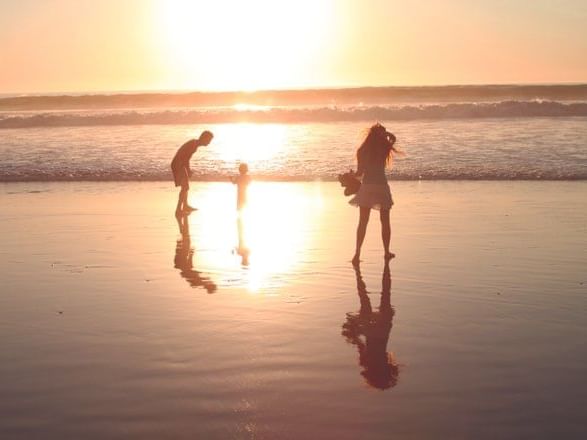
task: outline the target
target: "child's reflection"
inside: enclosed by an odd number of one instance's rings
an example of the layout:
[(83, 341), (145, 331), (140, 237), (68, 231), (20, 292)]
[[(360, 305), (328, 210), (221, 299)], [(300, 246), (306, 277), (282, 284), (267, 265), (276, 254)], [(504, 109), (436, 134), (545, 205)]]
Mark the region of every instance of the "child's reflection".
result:
[(359, 357), (359, 363), (362, 368), (361, 374), (370, 386), (383, 390), (395, 386), (398, 379), (399, 369), (392, 353), (387, 353), (387, 345), (394, 315), (394, 310), (390, 305), (391, 279), (389, 261), (386, 261), (383, 270), (381, 300), (378, 311), (373, 311), (366, 287), (362, 277), (359, 264), (354, 266), (357, 284), (357, 290), (360, 301), (360, 312), (347, 313), (346, 321), (342, 327), (342, 334), (347, 342), (357, 346)]
[(241, 257), (241, 262), (242, 266), (249, 266), (249, 259), (250, 251), (247, 245), (245, 230), (244, 220), (240, 214), (237, 219), (238, 244), (236, 249), (236, 253)]
[(181, 214), (176, 216), (181, 236), (181, 239), (177, 240), (174, 262), (174, 267), (180, 270), (180, 274), (193, 288), (202, 287), (209, 293), (214, 293), (217, 288), (216, 284), (206, 276), (201, 275), (201, 273), (193, 268), (193, 260), (194, 250), (191, 245), (191, 241), (189, 229), (189, 223), (186, 215)]

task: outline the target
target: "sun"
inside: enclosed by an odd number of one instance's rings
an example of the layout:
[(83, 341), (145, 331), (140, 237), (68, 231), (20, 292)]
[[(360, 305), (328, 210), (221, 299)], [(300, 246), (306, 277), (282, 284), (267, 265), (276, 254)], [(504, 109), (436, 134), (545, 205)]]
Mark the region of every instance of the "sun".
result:
[(307, 0), (285, 1), (263, 0), (212, 0), (208, 1), (188, 0), (160, 0), (157, 9), (157, 19), (160, 25), (157, 37), (162, 57), (178, 88), (204, 88), (214, 90), (250, 90), (288, 87), (301, 81), (311, 82), (312, 77), (312, 66), (320, 60), (331, 36), (330, 11), (335, 7), (334, 0)]

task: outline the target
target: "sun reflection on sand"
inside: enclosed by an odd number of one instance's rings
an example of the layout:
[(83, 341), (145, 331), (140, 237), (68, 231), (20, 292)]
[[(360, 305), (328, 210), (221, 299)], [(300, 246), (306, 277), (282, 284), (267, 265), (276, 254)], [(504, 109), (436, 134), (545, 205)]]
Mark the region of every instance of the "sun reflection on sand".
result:
[(274, 274), (290, 271), (298, 262), (300, 255), (307, 246), (308, 235), (304, 231), (308, 228), (309, 211), (316, 211), (316, 200), (308, 199), (306, 194), (290, 186), (286, 188), (282, 185), (261, 184), (250, 186), (250, 205), (241, 213), (242, 231), (246, 246), (250, 251), (250, 271), (248, 285), (249, 291), (257, 291), (263, 287)]
[(241, 285), (251, 292), (261, 292), (265, 289), (279, 286), (280, 274), (291, 273), (303, 259), (305, 250), (309, 247), (312, 235), (307, 233), (316, 215), (320, 215), (322, 204), (322, 197), (319, 190), (308, 192), (307, 188), (286, 184), (262, 182), (253, 182), (249, 188), (248, 205), (238, 214), (235, 207), (235, 191), (232, 186), (223, 184), (211, 185), (210, 191), (198, 195), (199, 205), (205, 207), (191, 216), (188, 221), (192, 223), (192, 230), (197, 232), (192, 244), (198, 249), (198, 267), (204, 267), (207, 272), (217, 272), (219, 278), (225, 278), (226, 283)]

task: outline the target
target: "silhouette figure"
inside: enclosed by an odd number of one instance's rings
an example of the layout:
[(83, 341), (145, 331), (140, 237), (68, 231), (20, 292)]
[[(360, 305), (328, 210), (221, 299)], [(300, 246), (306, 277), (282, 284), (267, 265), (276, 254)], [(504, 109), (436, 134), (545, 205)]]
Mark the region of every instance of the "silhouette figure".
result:
[(251, 178), (248, 173), (248, 165), (245, 163), (241, 163), (239, 166), (239, 175), (231, 178), (231, 182), (237, 186), (237, 211), (242, 211), (246, 204), (247, 200), (247, 190), (249, 185), (251, 181)]
[(174, 267), (180, 270), (180, 275), (194, 288), (202, 287), (210, 294), (215, 292), (217, 288), (216, 284), (208, 277), (203, 275), (193, 267), (193, 260), (194, 250), (191, 244), (191, 240), (189, 228), (189, 223), (187, 220), (187, 215), (176, 215), (177, 220), (181, 236), (181, 239), (177, 240), (174, 262)]
[(204, 131), (198, 139), (192, 139), (183, 144), (176, 153), (171, 163), (171, 167), (173, 174), (175, 186), (180, 188), (176, 210), (176, 216), (185, 215), (197, 209), (188, 205), (189, 178), (192, 174), (190, 167), (190, 159), (200, 146), (208, 146), (213, 138), (213, 134), (209, 131)]
[[(358, 264), (360, 260), (361, 250), (370, 216), (371, 209), (379, 210), (384, 251), (384, 258), (388, 260), (395, 257), (394, 253), (390, 251), (391, 230), (390, 219), (390, 211), (394, 203), (385, 172), (386, 167), (392, 163), (394, 156), (403, 153), (395, 147), (396, 139), (395, 135), (387, 131), (385, 127), (378, 123), (371, 127), (365, 139), (357, 151), (357, 170), (353, 175), (352, 171), (341, 176), (341, 183), (348, 188), (348, 179), (362, 177), (360, 184), (354, 183), (357, 190), (355, 196), (348, 202), (352, 205), (360, 208), (359, 219), (356, 234), (356, 249), (352, 260), (353, 264)], [(347, 193), (352, 194), (355, 188)]]
[(387, 345), (392, 325), (394, 310), (390, 305), (391, 285), (391, 277), (388, 259), (384, 265), (382, 280), (382, 289), (379, 310), (375, 312), (371, 305), (366, 286), (361, 274), (359, 265), (353, 265), (356, 274), (357, 290), (360, 302), (360, 312), (347, 313), (346, 321), (342, 327), (342, 334), (347, 342), (357, 347), (359, 356), (359, 364), (362, 369), (361, 374), (368, 385), (381, 390), (391, 388), (397, 384), (399, 372), (399, 368), (392, 353), (387, 352)]

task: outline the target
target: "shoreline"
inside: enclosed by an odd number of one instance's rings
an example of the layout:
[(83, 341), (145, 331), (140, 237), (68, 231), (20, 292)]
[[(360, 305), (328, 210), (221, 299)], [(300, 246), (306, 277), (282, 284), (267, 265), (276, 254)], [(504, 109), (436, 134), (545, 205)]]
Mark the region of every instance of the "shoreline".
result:
[[(483, 178), (484, 179), (442, 178), (403, 179), (388, 179), (389, 184), (396, 182), (435, 182), (444, 183), (448, 182), (463, 183), (469, 182), (474, 183), (518, 182), (527, 183), (550, 183), (565, 182), (574, 183), (587, 182), (587, 178), (575, 178), (547, 179), (537, 178), (535, 179), (523, 178), (504, 179), (500, 178), (491, 179)], [(10, 184), (45, 183), (49, 184), (72, 183), (94, 183), (98, 184), (103, 183), (158, 183), (173, 184), (173, 179), (145, 179), (141, 180), (131, 179), (93, 180), (95, 179), (57, 180), (0, 180), (0, 184)], [(314, 183), (339, 183), (336, 177), (329, 179), (290, 179), (276, 180), (272, 178), (264, 178), (261, 176), (255, 176), (255, 181), (266, 183), (297, 183), (301, 184)], [(227, 176), (222, 178), (200, 179), (201, 180), (190, 178), (190, 182), (195, 184), (200, 183), (228, 183), (231, 176)]]

